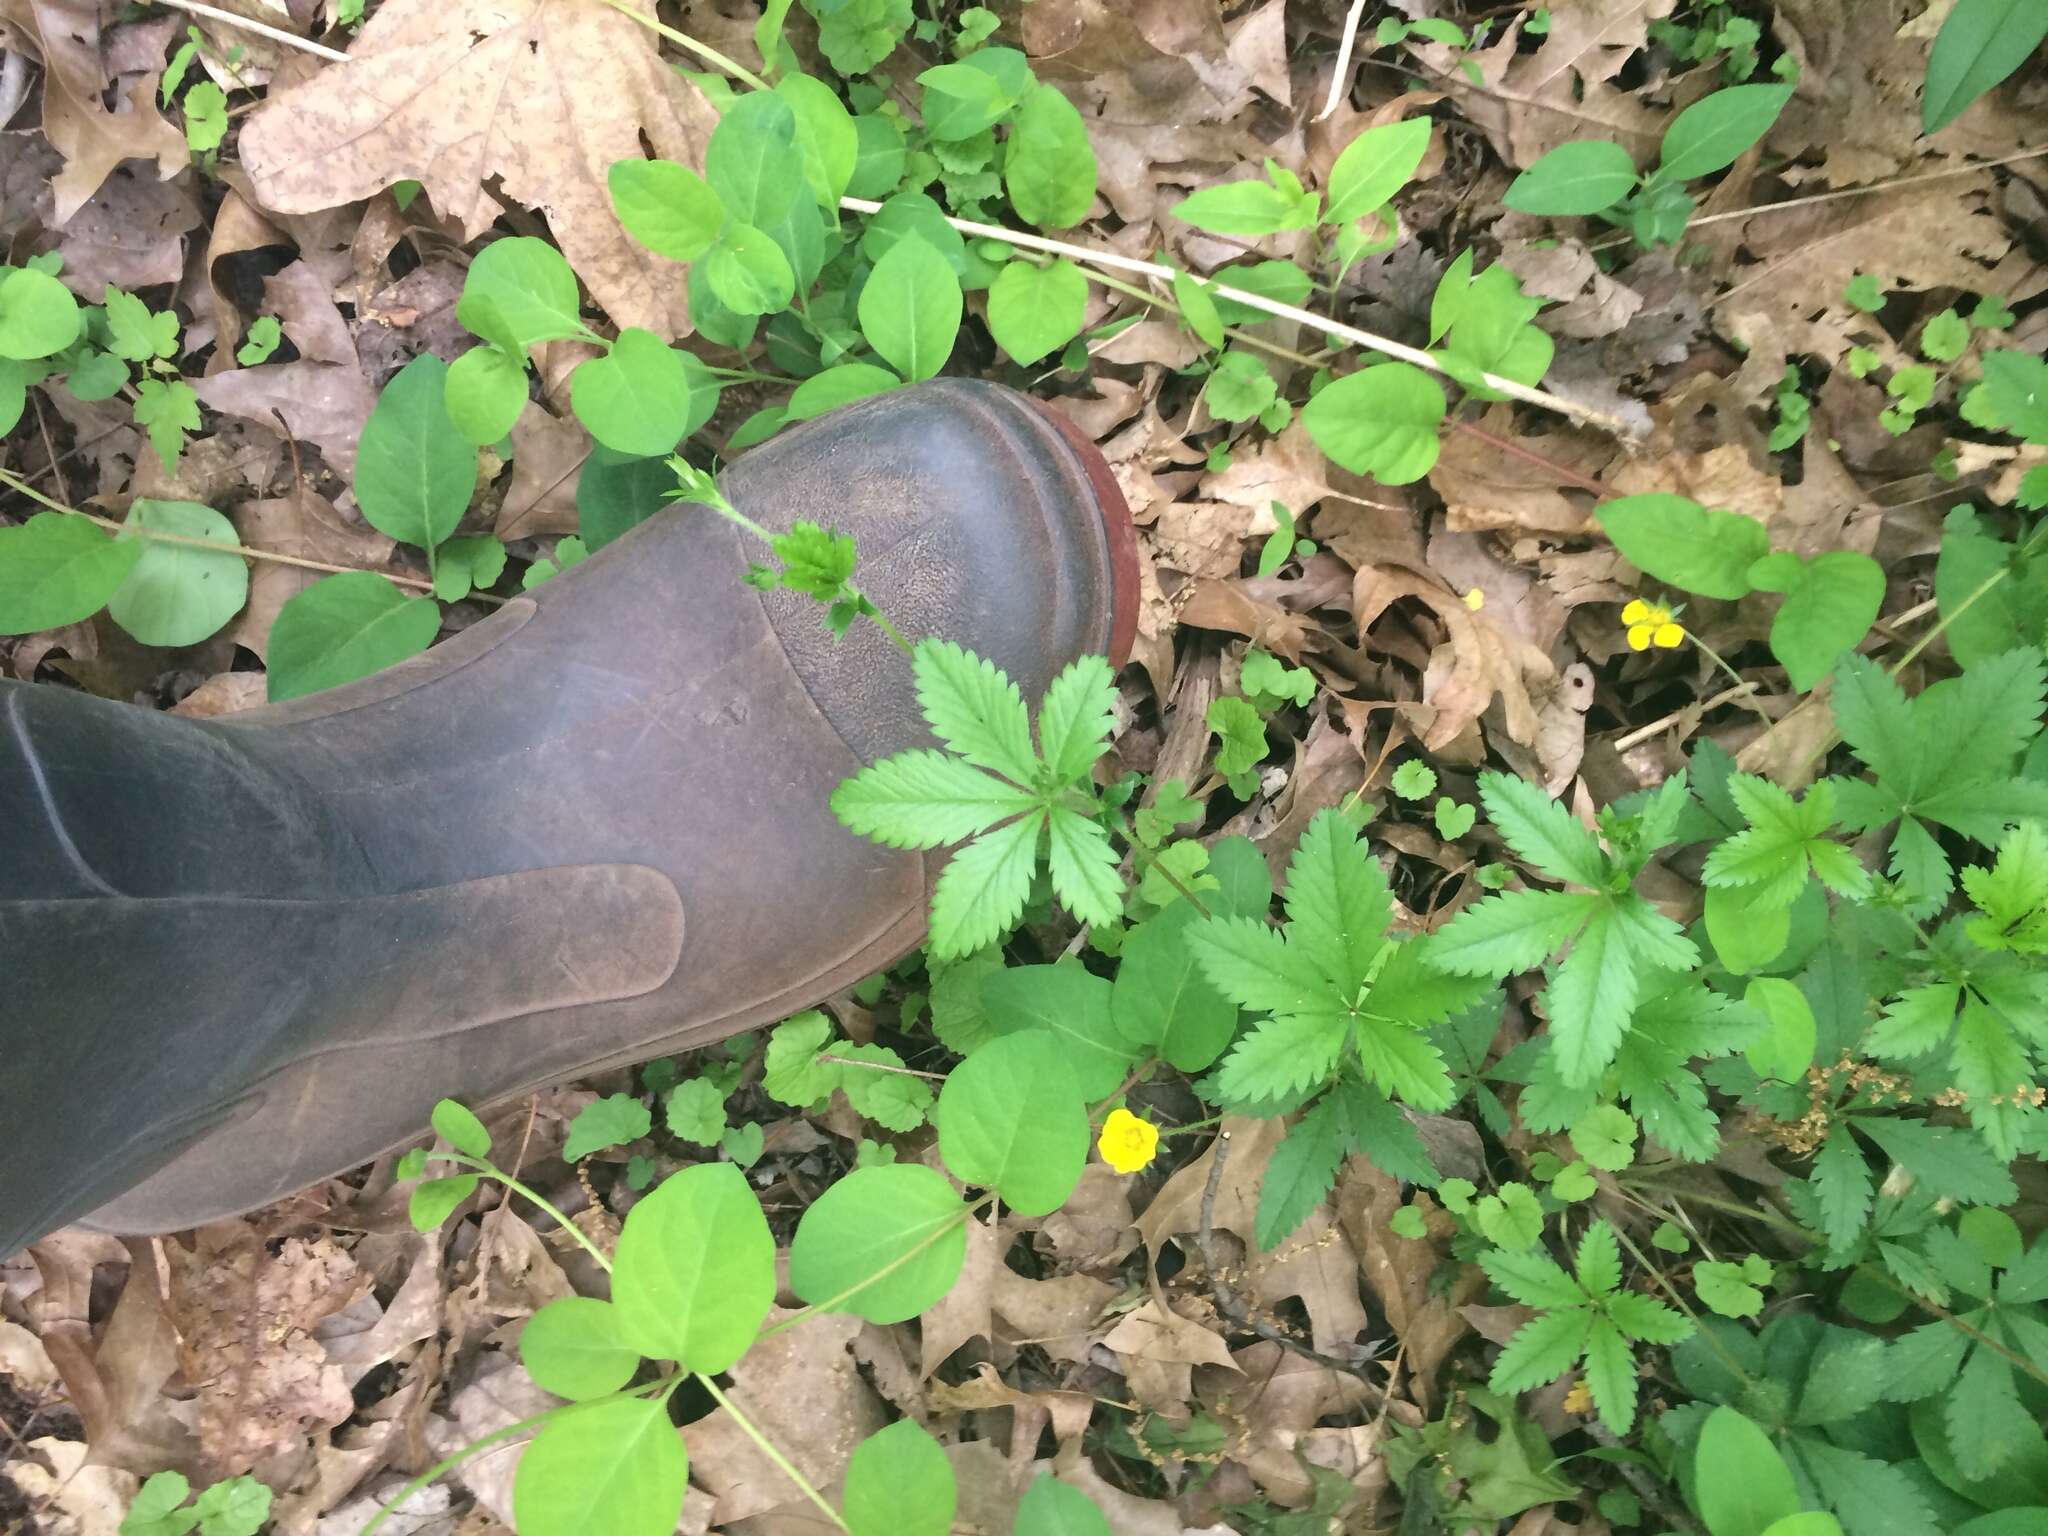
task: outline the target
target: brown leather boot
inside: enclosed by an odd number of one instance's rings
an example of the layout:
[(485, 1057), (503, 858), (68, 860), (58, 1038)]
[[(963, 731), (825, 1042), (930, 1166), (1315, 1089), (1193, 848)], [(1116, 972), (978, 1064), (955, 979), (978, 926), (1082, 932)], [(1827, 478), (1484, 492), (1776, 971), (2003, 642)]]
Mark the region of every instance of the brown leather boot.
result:
[[(889, 851), (844, 832), (827, 809), (833, 786), (868, 761), (926, 740), (905, 658), (869, 623), (835, 642), (811, 599), (745, 587), (740, 573), (761, 552), (706, 507), (675, 506), (426, 655), (346, 688), (215, 720), (187, 720), (54, 688), (0, 683), (0, 1253), (78, 1219), (117, 1232), (176, 1230), (267, 1203), (420, 1135), (439, 1096), (484, 1106), (562, 1079), (705, 1043), (786, 1016), (889, 964), (921, 941), (935, 857)], [(949, 637), (997, 662), (1031, 699), (1078, 654), (1127, 655), (1135, 621), (1137, 567), (1126, 507), (1094, 446), (1055, 415), (998, 386), (942, 380), (861, 402), (788, 432), (732, 466), (721, 483), (737, 508), (774, 530), (806, 517), (857, 538), (859, 584), (906, 634)]]

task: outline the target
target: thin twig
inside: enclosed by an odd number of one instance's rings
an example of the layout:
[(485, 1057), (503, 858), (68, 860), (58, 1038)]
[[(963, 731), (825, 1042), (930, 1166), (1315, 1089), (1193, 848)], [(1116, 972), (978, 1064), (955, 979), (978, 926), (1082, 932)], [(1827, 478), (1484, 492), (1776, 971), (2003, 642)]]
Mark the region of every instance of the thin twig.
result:
[(1208, 1278), (1212, 1300), (1218, 1312), (1229, 1322), (1316, 1364), (1354, 1378), (1366, 1388), (1375, 1404), (1384, 1398), (1385, 1388), (1366, 1374), (1363, 1368), (1312, 1348), (1278, 1328), (1252, 1315), (1248, 1306), (1230, 1288), (1216, 1254), (1213, 1235), (1214, 1207), (1232, 1137), (1230, 1131), (1220, 1131), (1213, 1145), (1212, 1161), (1200, 1202), (1197, 1244)]
[(164, 5), (209, 19), (230, 27), (251, 33), (288, 47), (293, 47), (329, 61), (345, 63), (351, 61), (348, 54), (298, 35), (234, 13), (192, 0), (158, 0)]
[(1322, 122), (1333, 114), (1348, 90), (1350, 66), (1366, 0), (1353, 0), (1345, 21), (1342, 38), (1325, 105), (1312, 121)]
[(927, 1072), (905, 1067), (823, 1053), (816, 1057), (817, 1061), (900, 1075), (906, 1075), (936, 1081), (945, 1081), (945, 1074)]
[[(166, 533), (121, 522), (72, 507), (45, 496), (23, 480), (4, 470), (0, 470), (0, 483), (51, 511), (83, 519), (118, 534), (132, 534), (149, 542), (196, 549), (333, 574), (369, 571), (404, 587), (430, 592), (433, 584), (423, 579), (363, 567), (333, 564), (238, 544), (228, 545), (204, 539)], [(495, 604), (504, 601), (488, 594), (471, 593), (477, 600)]]
[(1797, 197), (1773, 203), (1725, 211), (1688, 220), (1687, 229), (1733, 220), (1750, 218), (1848, 198), (1877, 195), (1897, 189), (1961, 176), (2048, 155), (2048, 146), (2041, 146), (1990, 161), (1974, 162), (1924, 174)]

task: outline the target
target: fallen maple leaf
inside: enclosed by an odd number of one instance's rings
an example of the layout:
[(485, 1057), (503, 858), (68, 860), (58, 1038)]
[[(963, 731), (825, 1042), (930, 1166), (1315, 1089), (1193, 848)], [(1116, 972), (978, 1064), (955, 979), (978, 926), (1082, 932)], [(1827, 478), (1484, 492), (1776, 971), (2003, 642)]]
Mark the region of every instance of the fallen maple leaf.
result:
[(496, 179), (506, 196), (544, 212), (566, 258), (615, 322), (673, 337), (689, 330), (682, 267), (629, 240), (612, 211), (605, 178), (613, 161), (642, 155), (642, 137), (664, 158), (696, 165), (717, 117), (700, 93), (661, 60), (647, 31), (607, 7), (556, 0), (388, 0), (364, 27), (347, 61), (271, 98), (249, 119), (238, 145), (262, 205), (279, 213), (303, 213), (354, 202), (406, 178), (420, 181), (436, 210), (460, 222), (466, 239), (481, 235), (504, 210), (487, 182)]

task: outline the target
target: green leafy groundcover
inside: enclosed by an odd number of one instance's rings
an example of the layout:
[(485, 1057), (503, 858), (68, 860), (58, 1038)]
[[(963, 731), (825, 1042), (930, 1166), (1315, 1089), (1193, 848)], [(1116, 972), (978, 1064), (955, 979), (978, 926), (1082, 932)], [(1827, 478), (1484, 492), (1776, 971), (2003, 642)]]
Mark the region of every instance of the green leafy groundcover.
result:
[[(609, 1296), (554, 1300), (520, 1334), (522, 1362), (559, 1404), (530, 1425), (512, 1493), (518, 1536), (663, 1536), (685, 1498), (691, 1434), (669, 1411), (686, 1383), (758, 1437), (718, 1379), (764, 1337), (831, 1311), (890, 1326), (925, 1314), (959, 1282), (974, 1223), (1059, 1212), (1096, 1152), (1119, 1178), (1228, 1147), (1218, 1132), (1279, 1122), (1250, 1223), (1254, 1265), (1286, 1248), (1360, 1158), (1404, 1196), (1366, 1240), (1410, 1257), (1430, 1296), (1474, 1295), (1501, 1337), (1444, 1359), (1420, 1423), (1375, 1418), (1404, 1531), (1492, 1529), (1540, 1503), (1570, 1499), (1616, 1528), (1742, 1536), (2033, 1536), (2048, 1528), (2048, 1235), (2021, 1196), (2048, 1141), (2048, 748), (2043, 745), (2047, 471), (2034, 464), (1996, 505), (1956, 507), (1942, 523), (1927, 627), (1889, 653), (1885, 571), (1865, 548), (1776, 547), (1760, 520), (1667, 492), (1601, 498), (1591, 514), (1630, 590), (1616, 648), (1695, 651), (1769, 721), (1808, 723), (1805, 755), (1751, 774), (1705, 737), (1644, 789), (1599, 807), (1557, 801), (1519, 771), (1413, 757), (1265, 847), (1220, 833), (1321, 700), (1315, 671), (1242, 646), (1200, 722), (1214, 738), (1194, 783), (1105, 770), (1118, 694), (1104, 658), (1079, 659), (1037, 700), (943, 634), (910, 642), (860, 587), (854, 542), (815, 522), (769, 538), (722, 498), (691, 444), (742, 384), (757, 402), (723, 439), (733, 453), (826, 410), (993, 358), (1012, 382), (1086, 369), (1128, 318), (1088, 327), (1094, 268), (1060, 237), (1097, 207), (1090, 124), (977, 7), (921, 19), (907, 0), (802, 0), (828, 72), (804, 73), (775, 0), (755, 28), (766, 78), (702, 79), (720, 114), (699, 166), (628, 157), (609, 168), (611, 206), (632, 240), (684, 268), (693, 344), (604, 323), (547, 240), (495, 234), (474, 254), (455, 313), (471, 342), (452, 364), (420, 356), (386, 382), (362, 432), (349, 491), (422, 574), (330, 573), (285, 602), (267, 639), (273, 700), (340, 686), (425, 650), (452, 603), (499, 600), (557, 576), (681, 495), (757, 539), (741, 581), (813, 596), (834, 633), (873, 622), (904, 649), (935, 744), (868, 766), (831, 796), (841, 826), (892, 849), (950, 849), (923, 952), (860, 991), (900, 1026), (855, 1042), (815, 1010), (591, 1103), (569, 1131), (569, 1160), (618, 1149), (628, 1214), (608, 1249), (499, 1167), (477, 1116), (447, 1101), (399, 1171), (421, 1229), (452, 1219), (489, 1180), (542, 1207), (609, 1277)], [(1399, 205), (1451, 114), (1404, 97), (1407, 114), (1356, 133), (1315, 188), (1280, 162), (1181, 198), (1166, 215), (1225, 249), (1279, 237), (1300, 261), (1246, 254), (1133, 295), (1186, 331), (1188, 385), (1221, 457), (1294, 425), (1338, 468), (1394, 488), (1421, 482), (1485, 403), (1534, 395), (1554, 360), (1539, 298), (1506, 266), (1454, 249), (1398, 360), (1327, 348), (1311, 359), (1257, 332), (1272, 305), (1301, 309), (1399, 237)], [(1739, 7), (1690, 5), (1651, 27), (1683, 101), (1654, 143), (1579, 136), (1513, 169), (1506, 206), (1569, 237), (1677, 246), (1715, 176), (1760, 155), (1799, 81)], [(186, 647), (218, 634), (248, 601), (250, 558), (221, 509), (151, 498), (90, 519), (5, 475), (44, 511), (0, 531), (0, 633), (108, 619), (148, 646)], [(124, 408), (169, 476), (201, 420), (178, 316), (110, 284), (86, 293), (51, 252), (0, 268), (0, 434), (17, 428), (35, 391)], [(1788, 454), (1812, 436), (1814, 369), (1884, 378), (1880, 430), (1917, 441), (1947, 389), (1979, 449), (2048, 446), (2048, 363), (2002, 337), (2016, 313), (1992, 292), (1927, 317), (1906, 343), (1788, 364), (1762, 452)], [(534, 396), (536, 348), (574, 343), (566, 398), (595, 447), (576, 482), (577, 530), (542, 553), (459, 529)], [(942, 1536), (961, 1509), (946, 1447), (906, 1419), (852, 1447), (841, 1486), (825, 1490), (757, 1441), (820, 1522), (862, 1536)], [(1921, 97), (1921, 128), (1937, 134), (2023, 65), (2048, 23), (2031, 0), (1959, 0), (1939, 21)], [(1203, 1477), (1234, 1431), (1191, 1405), (1184, 1425), (1100, 1399), (1086, 1450), (1148, 1496)], [(767, 1153), (758, 1105), (855, 1117), (858, 1153), (794, 1218), (765, 1210), (748, 1173)], [(250, 1536), (269, 1515), (262, 1485), (161, 1474), (137, 1493), (124, 1536)], [(1384, 18), (1360, 45), (1441, 49), (1476, 92), (1495, 16)], [(1017, 1536), (1108, 1532), (1089, 1495), (1042, 1471), (1017, 1491)], [(1305, 1509), (1232, 1506), (1239, 1529), (1295, 1536), (1344, 1512), (1350, 1486), (1310, 1465)], [(209, 169), (228, 129), (224, 92), (197, 81), (182, 96), (187, 142)], [(1742, 605), (1746, 675), (1708, 648), (1689, 605)], [(1319, 551), (1278, 501), (1256, 567), (1267, 580)], [(1431, 837), (1456, 856), (1426, 906), (1393, 848)], [(1879, 317), (1895, 299), (1867, 272), (1843, 287), (1843, 313)], [(233, 358), (260, 367), (284, 339), (263, 316)], [(869, 79), (910, 37), (937, 62)], [(1443, 1116), (1477, 1128), (1479, 1154), (1453, 1161)], [(1565, 19), (1532, 7), (1514, 21), (1531, 40)], [(166, 72), (167, 104), (202, 42)], [(769, 1322), (781, 1285), (801, 1308)]]

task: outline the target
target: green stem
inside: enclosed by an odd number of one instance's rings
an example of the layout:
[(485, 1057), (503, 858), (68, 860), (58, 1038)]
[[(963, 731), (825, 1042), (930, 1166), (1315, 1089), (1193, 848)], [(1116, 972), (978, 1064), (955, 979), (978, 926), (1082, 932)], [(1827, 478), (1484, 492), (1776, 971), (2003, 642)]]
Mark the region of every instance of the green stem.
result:
[[(1909, 648), (1890, 670), (1894, 678), (1958, 618), (2010, 575), (2011, 565), (2009, 561), (1993, 572), (1947, 613), (1938, 615), (1937, 622)], [(2048, 530), (2048, 519), (2043, 519), (2014, 554), (2015, 560), (2031, 552)]]
[(605, 4), (673, 43), (695, 54), (705, 62), (757, 90), (770, 90), (767, 82), (728, 57), (698, 40), (665, 25), (658, 20), (616, 0), (601, 0)]
[(608, 1275), (612, 1270), (611, 1260), (558, 1208), (527, 1185), (488, 1162), (452, 1152), (429, 1153), (431, 1159), (454, 1162), (474, 1169), (483, 1175), (501, 1182), (512, 1192), (526, 1199), (563, 1228), (593, 1259)]
[(850, 1531), (843, 1518), (804, 1476), (759, 1430), (709, 1375), (695, 1372), (695, 1379), (753, 1443), (758, 1450), (802, 1492), (806, 1499), (819, 1509), (832, 1524), (842, 1531)]
[(1661, 1270), (1629, 1237), (1618, 1224), (1609, 1224), (1619, 1242), (1653, 1278), (1681, 1313), (1691, 1320), (1696, 1331), (1746, 1387), (1754, 1384), (1753, 1380), (1713, 1331), (1702, 1326), (1699, 1316), (1680, 1294)]

